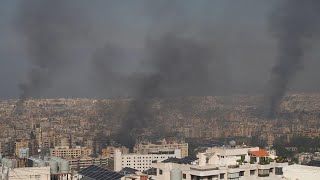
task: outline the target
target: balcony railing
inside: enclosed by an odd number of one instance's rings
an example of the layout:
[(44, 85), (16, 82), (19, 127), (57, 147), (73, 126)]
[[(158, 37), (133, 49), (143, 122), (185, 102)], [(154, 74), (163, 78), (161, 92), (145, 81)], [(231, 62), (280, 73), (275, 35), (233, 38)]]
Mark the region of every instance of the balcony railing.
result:
[(270, 175), (268, 174), (258, 174), (258, 177), (268, 177)]
[(228, 165), (228, 168), (239, 168), (239, 165)]
[(266, 165), (270, 164), (270, 161), (260, 161), (259, 164), (262, 165)]

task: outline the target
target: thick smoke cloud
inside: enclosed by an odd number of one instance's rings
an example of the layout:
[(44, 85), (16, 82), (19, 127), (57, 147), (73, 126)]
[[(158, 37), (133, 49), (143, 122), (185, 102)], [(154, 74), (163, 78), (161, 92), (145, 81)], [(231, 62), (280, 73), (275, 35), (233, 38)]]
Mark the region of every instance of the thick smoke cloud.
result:
[(68, 3), (70, 1), (60, 0), (30, 0), (28, 1), (22, 1), (19, 5), (19, 10), (16, 22), (16, 26), (18, 31), (25, 40), (25, 44), (28, 54), (27, 60), (30, 61), (31, 68), (25, 82), (19, 85), (21, 91), (19, 105), (21, 105), (25, 99), (32, 97), (40, 97), (47, 89), (51, 87), (52, 82), (59, 70), (60, 70), (67, 65), (70, 57), (67, 55), (75, 43), (74, 42), (84, 36), (83, 29), (80, 25), (79, 20), (80, 17), (74, 5)]
[[(158, 19), (157, 23), (151, 25), (150, 29), (156, 29), (156, 32), (152, 31), (150, 36), (146, 38), (145, 46), (146, 60), (153, 72), (144, 76), (139, 80), (139, 84), (135, 98), (131, 104), (128, 112), (123, 121), (118, 141), (122, 144), (132, 147), (134, 144), (134, 136), (127, 131), (130, 130), (140, 130), (146, 127), (157, 127), (151, 121), (152, 117), (150, 107), (151, 99), (161, 97), (196, 96), (204, 96), (222, 93), (225, 87), (223, 85), (228, 83), (226, 79), (226, 68), (223, 60), (216, 56), (214, 47), (210, 38), (203, 39), (200, 34), (195, 31), (191, 31), (184, 28), (194, 26), (194, 23), (184, 17), (183, 9), (180, 9), (184, 4), (177, 4), (179, 1), (164, 1), (165, 4), (149, 7), (151, 12), (155, 12), (156, 15), (151, 14), (152, 19)], [(202, 30), (208, 26), (198, 27)], [(169, 6), (173, 12), (167, 11)], [(169, 14), (173, 15), (165, 18)], [(184, 23), (174, 23), (179, 21)], [(223, 81), (223, 84), (218, 83)]]
[(124, 50), (117, 46), (111, 43), (106, 43), (103, 48), (98, 49), (94, 52), (93, 56), (92, 63), (94, 70), (94, 80), (95, 84), (101, 92), (97, 92), (102, 96), (113, 97), (118, 97), (126, 93), (124, 90), (128, 81), (126, 81), (126, 77), (119, 72), (117, 67), (124, 57)]
[(151, 97), (161, 97), (194, 96), (203, 96), (217, 94), (215, 80), (214, 75), (224, 74), (224, 68), (220, 70), (213, 67), (216, 65), (221, 65), (215, 56), (214, 51), (206, 42), (197, 41), (191, 37), (185, 37), (181, 36), (176, 33), (167, 33), (157, 40), (151, 40), (148, 44), (147, 50), (150, 54), (149, 58), (150, 58), (153, 68), (155, 68), (155, 72), (144, 80), (141, 86), (140, 92), (140, 96)]
[(310, 48), (310, 43), (315, 34), (319, 33), (319, 23), (320, 15), (319, 10), (320, 6), (320, 2), (316, 0), (308, 0), (304, 1), (296, 0), (288, 0), (283, 3), (281, 7), (276, 10), (271, 19), (272, 29), (278, 42), (278, 51), (277, 60), (272, 70), (272, 74), (267, 95), (269, 107), (269, 113), (274, 113), (274, 112), (288, 88), (290, 84), (294, 79), (298, 72), (303, 69), (304, 63), (304, 58), (307, 52)]

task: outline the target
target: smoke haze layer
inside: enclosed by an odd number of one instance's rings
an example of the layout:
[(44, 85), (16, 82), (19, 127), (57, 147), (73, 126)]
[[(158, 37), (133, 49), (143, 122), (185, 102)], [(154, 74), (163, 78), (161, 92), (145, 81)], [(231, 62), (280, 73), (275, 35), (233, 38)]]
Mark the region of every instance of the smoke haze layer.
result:
[(287, 0), (276, 10), (271, 19), (272, 30), (277, 40), (278, 53), (276, 62), (272, 69), (272, 75), (269, 84), (269, 89), (267, 96), (269, 103), (269, 112), (272, 114), (275, 110), (288, 89), (289, 85), (293, 82), (298, 72), (303, 69), (305, 62), (305, 56), (309, 52), (311, 42), (314, 36), (319, 33), (319, 23), (320, 15), (319, 10), (320, 6), (320, 2), (316, 0), (298, 1), (300, 0)]
[[(138, 85), (135, 96), (135, 100), (131, 104), (128, 112), (123, 121), (123, 125), (121, 128), (118, 141), (122, 144), (132, 147), (134, 143), (133, 135), (126, 132), (133, 130), (140, 130), (145, 127), (154, 127), (150, 107), (151, 98), (166, 97), (191, 96), (205, 96), (213, 94), (222, 94), (226, 93), (225, 88), (228, 84), (227, 68), (224, 63), (221, 57), (216, 56), (214, 43), (211, 38), (203, 38), (197, 29), (210, 31), (209, 27), (204, 25), (196, 28), (195, 22), (187, 18), (184, 14), (183, 4), (179, 4), (178, 1), (164, 1), (156, 6), (150, 6), (146, 3), (148, 12), (152, 12), (150, 15), (151, 19), (158, 19), (157, 23), (151, 23), (150, 30), (145, 42), (145, 60), (150, 67), (151, 73), (138, 78)], [(172, 13), (172, 16), (165, 16)]]
[(31, 68), (24, 83), (20, 84), (20, 100), (23, 101), (27, 98), (41, 96), (47, 89), (51, 87), (52, 82), (60, 69), (67, 65), (70, 57), (67, 56), (68, 52), (74, 44), (74, 42), (85, 34), (80, 32), (84, 29), (80, 25), (79, 18), (81, 18), (78, 13), (78, 12), (69, 1), (61, 0), (32, 0), (28, 1), (22, 1), (19, 5), (19, 10), (16, 22), (18, 22), (16, 26), (18, 31), (25, 40), (25, 44), (28, 54), (27, 58), (31, 64)]

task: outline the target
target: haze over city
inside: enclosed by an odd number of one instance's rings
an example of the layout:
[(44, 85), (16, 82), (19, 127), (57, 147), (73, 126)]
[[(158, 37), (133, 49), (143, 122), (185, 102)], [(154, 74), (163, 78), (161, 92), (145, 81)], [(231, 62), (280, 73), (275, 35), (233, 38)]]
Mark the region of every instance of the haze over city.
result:
[[(280, 3), (276, 1), (264, 1), (244, 0), (235, 2), (227, 1), (164, 1), (152, 3), (146, 3), (142, 0), (132, 1), (90, 1), (64, 2), (57, 8), (69, 18), (62, 21), (58, 20), (60, 14), (52, 9), (38, 22), (31, 19), (31, 15), (39, 16), (35, 10), (40, 8), (41, 4), (25, 3), (29, 10), (23, 9), (20, 1), (2, 1), (0, 21), (2, 27), (0, 32), (1, 42), (1, 84), (0, 97), (5, 98), (18, 98), (22, 92), (18, 85), (28, 80), (30, 69), (35, 68), (33, 57), (27, 50), (30, 42), (26, 42), (28, 32), (22, 30), (23, 23), (29, 23), (29, 31), (41, 31), (40, 27), (32, 26), (32, 23), (57, 23), (57, 30), (50, 30), (51, 36), (45, 42), (52, 45), (59, 55), (60, 67), (55, 68), (57, 72), (52, 75), (49, 87), (33, 95), (44, 97), (105, 97), (127, 95), (134, 96), (135, 84), (129, 87), (115, 82), (105, 74), (98, 74), (93, 58), (95, 53), (104, 47), (106, 43), (117, 48), (119, 52), (119, 57), (112, 57), (109, 61), (104, 60), (117, 76), (121, 75), (126, 77), (141, 73), (157, 71), (153, 66), (154, 58), (149, 56), (151, 48), (146, 45), (148, 39), (158, 39), (166, 33), (175, 31), (208, 44), (214, 56), (212, 60), (213, 64), (208, 74), (212, 80), (211, 86), (216, 90), (209, 91), (211, 95), (230, 94), (263, 94), (271, 75), (272, 67), (277, 56), (277, 39), (274, 35), (275, 28), (271, 28), (270, 20)], [(317, 49), (318, 45), (317, 34), (312, 40), (314, 45), (307, 52), (304, 58), (303, 68), (297, 74), (290, 84), (290, 90), (302, 92), (317, 92), (319, 88), (317, 77), (317, 68), (319, 64)], [(61, 40), (69, 32), (74, 32), (70, 38)], [(55, 45), (63, 47), (63, 52), (56, 48)], [(114, 92), (113, 88), (120, 88), (123, 90)], [(106, 88), (110, 83), (115, 83), (111, 88)], [(59, 32), (58, 28), (66, 28)], [(58, 36), (54, 41), (50, 38)], [(42, 57), (51, 61), (49, 57)], [(107, 73), (108, 69), (103, 70)]]
[(283, 179), (313, 179), (319, 176), (320, 158), (320, 84), (319, 80), (320, 16), (320, 0), (236, 0), (110, 0), (106, 1), (92, 0), (3, 0), (0, 5), (0, 175), (6, 179), (14, 179), (18, 177), (26, 179), (107, 179), (122, 180), (126, 179), (157, 180), (231, 179), (254, 179), (258, 178)]

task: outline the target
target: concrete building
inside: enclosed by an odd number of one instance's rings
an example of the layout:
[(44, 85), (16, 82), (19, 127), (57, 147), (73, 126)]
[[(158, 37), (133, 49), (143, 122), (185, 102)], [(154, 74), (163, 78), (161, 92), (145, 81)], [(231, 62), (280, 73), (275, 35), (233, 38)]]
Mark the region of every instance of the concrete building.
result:
[(175, 142), (167, 143), (167, 142), (164, 138), (164, 140), (155, 144), (149, 143), (144, 143), (136, 144), (133, 149), (134, 153), (143, 154), (149, 154), (156, 153), (160, 151), (172, 151), (176, 149), (180, 149), (181, 151), (181, 156), (182, 158), (188, 156), (188, 143), (179, 143)]
[(169, 158), (181, 158), (181, 150), (179, 149), (175, 149), (174, 151), (170, 152), (163, 153), (161, 152), (150, 154), (137, 154), (133, 153), (129, 154), (122, 154), (120, 150), (116, 148), (114, 155), (114, 169), (115, 171), (119, 171), (126, 167), (132, 168), (141, 171), (147, 170), (151, 168), (152, 163), (159, 162), (160, 162)]
[(287, 166), (283, 168), (284, 179), (289, 180), (314, 180), (319, 179), (320, 175), (320, 167), (309, 166), (301, 165), (294, 164), (294, 165)]
[(104, 148), (100, 151), (103, 152), (100, 154), (104, 157), (110, 158), (114, 158), (114, 149), (118, 149), (120, 150), (122, 154), (127, 154), (129, 153), (129, 149), (123, 146), (119, 148), (117, 148), (113, 146), (108, 146)]
[(4, 154), (5, 150), (5, 141), (1, 139), (0, 140), (0, 154)]
[(15, 155), (18, 156), (20, 151), (20, 149), (26, 148), (30, 148), (30, 140), (28, 139), (17, 139), (15, 142)]
[(90, 156), (92, 153), (92, 149), (84, 147), (76, 146), (72, 148), (69, 148), (69, 146), (56, 146), (58, 147), (52, 148), (50, 150), (50, 156), (53, 156), (63, 158), (75, 158), (85, 156)]
[(2, 177), (2, 179), (17, 180), (22, 180), (20, 179), (27, 180), (46, 180), (50, 179), (50, 168), (49, 166), (45, 167), (36, 167), (18, 168), (10, 168), (3, 166), (1, 166), (0, 169), (0, 177)]
[(153, 162), (152, 167), (157, 169), (157, 174), (152, 178), (155, 180), (161, 180), (165, 179), (168, 180), (178, 178), (176, 179), (191, 180), (199, 180), (197, 179), (206, 180), (218, 179), (227, 180), (266, 180), (280, 180), (283, 176), (283, 168), (288, 164), (270, 159), (268, 152), (258, 147), (234, 147), (232, 148), (212, 148), (208, 149), (203, 153), (198, 153), (198, 160), (189, 161), (186, 159), (169, 159), (162, 162), (154, 163)]
[(80, 158), (72, 159), (68, 159), (70, 166), (71, 169), (73, 170), (77, 170), (89, 167), (89, 166), (93, 165), (107, 167), (109, 164), (109, 158), (105, 157), (99, 157), (95, 158), (89, 157), (82, 157)]

